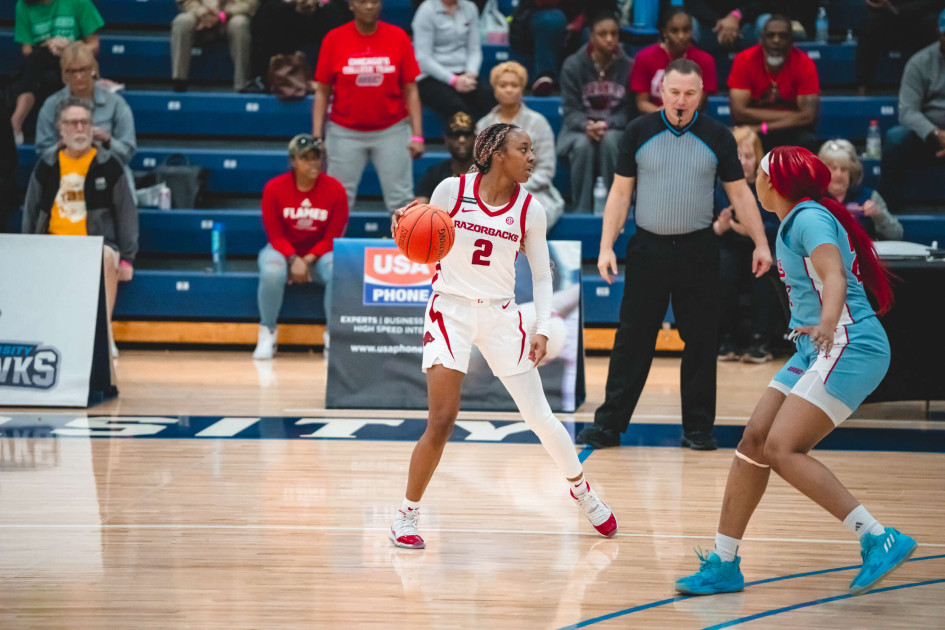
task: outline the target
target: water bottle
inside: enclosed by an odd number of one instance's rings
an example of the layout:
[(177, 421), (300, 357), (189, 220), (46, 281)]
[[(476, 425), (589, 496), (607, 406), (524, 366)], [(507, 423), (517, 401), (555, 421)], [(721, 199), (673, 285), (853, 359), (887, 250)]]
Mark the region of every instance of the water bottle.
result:
[(159, 209), (167, 211), (171, 209), (171, 189), (163, 183), (160, 189), (159, 188), (158, 205)]
[(846, 35), (845, 44), (850, 45), (857, 45), (857, 40), (852, 29), (848, 29)]
[(882, 151), (881, 134), (877, 120), (871, 120), (867, 134), (866, 145), (866, 157), (869, 159), (880, 159)]
[(608, 191), (606, 187), (602, 176), (598, 176), (596, 179), (593, 190), (593, 212), (594, 216), (603, 216), (605, 209), (608, 193)]
[(226, 263), (226, 243), (225, 224), (220, 222), (214, 222), (211, 233), (211, 251), (213, 271), (217, 273), (221, 273), (225, 271)]
[(828, 42), (828, 19), (825, 7), (819, 7), (815, 24), (815, 41), (818, 43), (824, 44)]

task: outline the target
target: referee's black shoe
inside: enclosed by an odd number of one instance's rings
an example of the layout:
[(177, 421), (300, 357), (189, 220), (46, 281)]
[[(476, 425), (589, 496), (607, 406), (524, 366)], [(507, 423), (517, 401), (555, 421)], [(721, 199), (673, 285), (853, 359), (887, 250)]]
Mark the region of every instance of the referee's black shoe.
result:
[(681, 446), (691, 448), (692, 450), (705, 451), (717, 450), (718, 446), (716, 440), (711, 432), (699, 431), (692, 431), (684, 434), (681, 442)]
[(593, 424), (586, 427), (576, 435), (576, 442), (580, 444), (585, 444), (594, 448), (602, 448), (620, 446), (620, 433), (613, 429), (606, 428)]

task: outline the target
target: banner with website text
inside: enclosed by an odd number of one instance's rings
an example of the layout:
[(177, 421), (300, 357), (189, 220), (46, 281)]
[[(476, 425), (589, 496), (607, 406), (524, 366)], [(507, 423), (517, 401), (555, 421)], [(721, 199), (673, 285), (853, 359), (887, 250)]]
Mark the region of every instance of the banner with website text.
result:
[[(330, 408), (365, 408), (420, 409), (427, 407), (426, 377), (421, 370), (424, 314), (431, 291), (430, 284), (436, 265), (414, 264), (400, 253), (392, 241), (372, 239), (336, 239), (334, 245), (333, 311), (328, 326), (331, 338), (325, 405)], [(581, 244), (573, 241), (556, 241), (548, 243), (554, 272), (553, 314), (549, 344), (549, 358), (539, 369), (546, 395), (554, 411), (572, 412), (583, 402), (585, 394), (582, 302), (581, 297)], [(462, 410), (515, 410), (514, 402), (475, 348), (463, 386)], [(516, 301), (520, 306), (527, 328), (534, 325), (531, 273), (526, 257), (519, 255), (516, 265)]]

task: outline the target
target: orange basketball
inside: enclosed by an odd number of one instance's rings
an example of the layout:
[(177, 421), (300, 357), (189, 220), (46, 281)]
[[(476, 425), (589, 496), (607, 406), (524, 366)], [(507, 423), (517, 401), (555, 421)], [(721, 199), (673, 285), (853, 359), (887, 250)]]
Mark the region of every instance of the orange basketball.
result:
[(447, 255), (454, 243), (455, 233), (453, 221), (448, 213), (437, 207), (426, 204), (420, 204), (409, 209), (399, 219), (396, 231), (396, 243), (401, 252), (412, 262), (427, 264), (437, 262)]

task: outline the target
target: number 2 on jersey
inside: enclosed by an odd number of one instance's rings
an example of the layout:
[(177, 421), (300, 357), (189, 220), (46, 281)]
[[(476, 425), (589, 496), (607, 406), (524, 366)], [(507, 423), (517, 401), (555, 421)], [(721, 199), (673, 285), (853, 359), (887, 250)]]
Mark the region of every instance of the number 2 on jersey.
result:
[(493, 244), (490, 240), (484, 239), (479, 239), (475, 241), (474, 246), (477, 248), (472, 257), (472, 264), (476, 265), (487, 266), (491, 264), (488, 259), (492, 252), (493, 248)]

